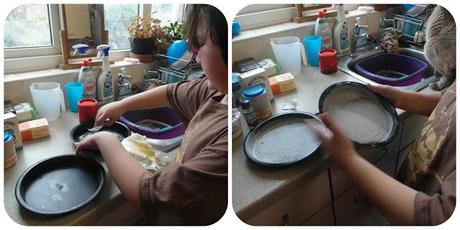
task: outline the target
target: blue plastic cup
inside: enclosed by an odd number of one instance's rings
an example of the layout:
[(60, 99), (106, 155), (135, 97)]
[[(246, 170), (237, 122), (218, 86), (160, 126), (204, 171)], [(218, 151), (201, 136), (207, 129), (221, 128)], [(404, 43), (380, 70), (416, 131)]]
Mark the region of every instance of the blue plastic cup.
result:
[(68, 105), (71, 112), (78, 112), (78, 101), (83, 98), (83, 89), (84, 91), (83, 83), (77, 82), (70, 82), (65, 84), (65, 88)]
[(304, 37), (304, 42), (305, 50), (307, 54), (307, 58), (308, 62), (311, 66), (319, 66), (319, 53), (321, 49), (322, 43), (322, 41), (321, 36), (312, 35), (308, 35)]

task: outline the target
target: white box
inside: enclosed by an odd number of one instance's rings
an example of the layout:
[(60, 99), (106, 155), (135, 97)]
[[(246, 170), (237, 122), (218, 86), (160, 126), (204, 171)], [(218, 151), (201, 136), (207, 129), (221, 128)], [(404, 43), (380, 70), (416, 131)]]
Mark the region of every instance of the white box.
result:
[(272, 101), (274, 100), (273, 93), (272, 93), (268, 79), (267, 72), (262, 68), (259, 68), (252, 70), (239, 74), (240, 82), (243, 91), (251, 86), (256, 85), (261, 83), (265, 84), (266, 89), (270, 99)]

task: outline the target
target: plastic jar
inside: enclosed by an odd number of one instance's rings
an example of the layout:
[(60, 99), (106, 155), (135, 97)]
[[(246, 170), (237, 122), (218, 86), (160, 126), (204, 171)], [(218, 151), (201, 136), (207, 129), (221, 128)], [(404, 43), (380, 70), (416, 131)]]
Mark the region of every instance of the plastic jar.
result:
[(235, 108), (233, 109), (232, 110), (232, 139), (235, 139), (241, 136), (243, 132), (242, 130), (241, 119), (241, 112), (239, 111), (240, 110)]
[(234, 107), (239, 107), (240, 100), (241, 94), (241, 85), (239, 79), (239, 77), (237, 73), (232, 73), (232, 102)]
[(240, 98), (240, 104), (241, 110), (249, 127), (252, 127), (256, 125), (256, 119), (254, 111), (250, 104), (250, 102), (248, 99), (244, 98)]
[(244, 91), (243, 96), (249, 100), (250, 104), (254, 111), (257, 122), (258, 121), (264, 120), (266, 118), (272, 115), (272, 108), (270, 102), (269, 96), (266, 88), (264, 84), (258, 84), (248, 88)]
[(320, 51), (319, 56), (320, 67), (321, 73), (325, 74), (329, 74), (333, 73), (337, 71), (337, 54), (335, 49), (325, 49)]
[(81, 99), (78, 103), (78, 111), (79, 119), (80, 123), (86, 123), (92, 125), (94, 124), (95, 119), (97, 112), (98, 109), (96, 100), (91, 98), (83, 98), (85, 99)]
[(6, 169), (11, 167), (17, 162), (17, 158), (14, 143), (14, 134), (12, 130), (8, 130), (4, 131), (4, 168)]

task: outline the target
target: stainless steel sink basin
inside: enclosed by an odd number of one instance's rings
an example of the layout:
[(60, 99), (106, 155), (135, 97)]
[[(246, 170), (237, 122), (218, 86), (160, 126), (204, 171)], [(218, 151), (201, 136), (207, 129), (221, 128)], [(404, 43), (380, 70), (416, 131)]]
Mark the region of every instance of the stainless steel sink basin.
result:
[[(399, 86), (397, 87), (405, 90), (419, 91), (427, 87), (429, 83), (435, 81), (434, 70), (425, 57), (423, 51), (412, 48), (401, 48), (399, 54), (406, 55), (417, 59), (426, 63), (428, 67), (425, 71), (422, 77), (422, 80), (418, 82), (408, 86)], [(356, 63), (364, 59), (378, 55), (385, 52), (381, 49), (371, 49), (366, 51), (362, 51), (356, 58), (352, 58), (347, 56), (343, 57), (338, 60), (338, 69), (365, 83), (377, 83), (361, 75), (356, 71), (354, 67)]]

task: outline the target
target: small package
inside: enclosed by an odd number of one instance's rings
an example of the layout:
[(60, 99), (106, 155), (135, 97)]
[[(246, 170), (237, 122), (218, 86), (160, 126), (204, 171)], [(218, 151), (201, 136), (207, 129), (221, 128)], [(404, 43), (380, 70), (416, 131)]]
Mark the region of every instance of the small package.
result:
[(38, 118), (38, 112), (32, 107), (30, 103), (21, 103), (17, 105), (13, 108), (15, 109), (17, 118), (19, 123), (21, 123), (25, 121), (34, 120)]
[(235, 61), (234, 64), (234, 71), (237, 72), (242, 73), (250, 71), (261, 67), (257, 61), (253, 58), (250, 58), (252, 57), (241, 60)]
[(12, 113), (13, 112), (9, 112), (4, 114), (4, 131), (11, 130), (13, 131), (14, 139), (14, 145), (16, 150), (22, 149), (23, 146), (21, 134), (19, 130), (18, 122), (16, 114)]
[(280, 74), (281, 70), (281, 67), (277, 64), (271, 59), (264, 59), (258, 62), (258, 63), (266, 72), (268, 77)]
[(293, 90), (296, 88), (294, 77), (291, 73), (285, 73), (283, 74), (274, 76), (269, 78), (269, 81), (271, 89), (273, 93), (273, 94), (277, 94), (288, 91)]
[(49, 127), (46, 118), (41, 118), (43, 119), (39, 119), (20, 123), (19, 126), (19, 130), (21, 134), (22, 140), (24, 141), (36, 139), (44, 137), (49, 136)]

